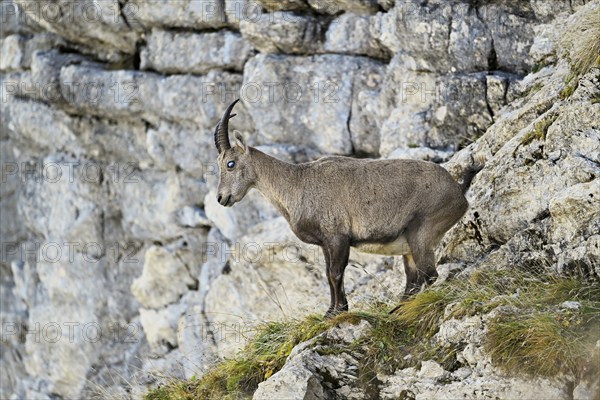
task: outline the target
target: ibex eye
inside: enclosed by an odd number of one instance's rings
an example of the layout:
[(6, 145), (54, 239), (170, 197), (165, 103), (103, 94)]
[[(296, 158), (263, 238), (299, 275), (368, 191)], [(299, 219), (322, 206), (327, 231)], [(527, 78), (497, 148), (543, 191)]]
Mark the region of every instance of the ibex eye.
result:
[(227, 167), (230, 169), (234, 168), (235, 164), (235, 161), (230, 161), (227, 163)]

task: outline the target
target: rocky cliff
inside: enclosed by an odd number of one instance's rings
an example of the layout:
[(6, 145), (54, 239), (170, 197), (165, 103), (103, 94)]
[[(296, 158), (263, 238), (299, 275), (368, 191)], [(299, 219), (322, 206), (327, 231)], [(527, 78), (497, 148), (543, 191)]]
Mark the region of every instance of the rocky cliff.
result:
[[(600, 74), (597, 68), (599, 1), (348, 1), (121, 0), (36, 2), (25, 0), (3, 0), (0, 43), (2, 191), (1, 260), (2, 340), (0, 398), (71, 398), (139, 396), (164, 379), (199, 377), (219, 359), (235, 355), (260, 321), (288, 319), (326, 310), (327, 288), (320, 249), (299, 242), (273, 207), (255, 192), (229, 210), (217, 205), (215, 191), (217, 180), (212, 131), (225, 106), (234, 98), (243, 98), (231, 127), (242, 132), (251, 144), (282, 159), (300, 163), (330, 153), (360, 157), (417, 158), (441, 162), (456, 175), (475, 158), (485, 158), (485, 168), (475, 177), (468, 195), (472, 207), (439, 248), (439, 270), (443, 278), (479, 270), (518, 268), (552, 274), (575, 274), (592, 283), (600, 277), (600, 158)], [(378, 376), (377, 397), (398, 398), (409, 393), (424, 397), (525, 397), (542, 391), (547, 398), (586, 398), (594, 387), (572, 379), (544, 381), (504, 377), (492, 365), (483, 343), (490, 314), (476, 314), (465, 319), (448, 319), (443, 322), (462, 342), (459, 366), (451, 370), (433, 360)], [(353, 361), (345, 356), (323, 358), (305, 343), (294, 350), (283, 369), (258, 387), (256, 399), (302, 393), (300, 398), (361, 396), (359, 386), (341, 372), (352, 370)], [(403, 286), (400, 260), (352, 253), (346, 281), (351, 309), (396, 303)], [(324, 336), (341, 343), (357, 341), (369, 327), (365, 323), (338, 326)], [(436, 340), (452, 342), (454, 337), (437, 335)]]

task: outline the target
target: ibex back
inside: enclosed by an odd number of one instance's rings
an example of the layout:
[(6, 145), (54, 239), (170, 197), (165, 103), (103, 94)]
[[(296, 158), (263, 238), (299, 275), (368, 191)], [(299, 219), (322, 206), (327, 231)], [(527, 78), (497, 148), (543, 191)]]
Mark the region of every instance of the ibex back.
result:
[(219, 153), (220, 179), (218, 189), (218, 202), (224, 206), (231, 206), (241, 200), (252, 187), (258, 189), (284, 216), (299, 240), (322, 247), (326, 262), (326, 273), (330, 289), (331, 300), (326, 316), (330, 317), (349, 309), (344, 289), (344, 271), (348, 262), (350, 247), (365, 252), (389, 255), (403, 255), (406, 275), (406, 294), (418, 291), (424, 283), (431, 283), (437, 276), (434, 251), (444, 234), (463, 216), (468, 206), (464, 194), (475, 171), (469, 171), (460, 186), (443, 167), (433, 163), (411, 160), (372, 160), (335, 156), (324, 157), (313, 162), (294, 164), (281, 161), (245, 144), (241, 135), (236, 132), (235, 145), (231, 146), (228, 135), (228, 122), (237, 99), (226, 110), (215, 130), (215, 144)]

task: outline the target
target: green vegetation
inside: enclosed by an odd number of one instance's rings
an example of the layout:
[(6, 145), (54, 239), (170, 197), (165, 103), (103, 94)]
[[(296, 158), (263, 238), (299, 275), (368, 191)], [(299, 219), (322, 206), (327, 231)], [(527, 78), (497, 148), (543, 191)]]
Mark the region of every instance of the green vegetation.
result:
[(566, 57), (570, 61), (571, 71), (574, 77), (578, 78), (588, 72), (591, 67), (600, 67), (600, 9), (596, 8), (581, 19), (578, 24), (570, 24), (564, 34), (560, 44), (566, 53)]
[[(536, 73), (546, 67), (554, 64), (555, 63), (547, 60), (544, 60), (537, 64), (536, 64), (533, 66), (531, 71), (532, 73)], [(557, 56), (554, 54), (553, 53), (552, 58), (554, 58)]]
[(577, 24), (570, 24), (563, 35), (560, 45), (563, 49), (563, 56), (569, 61), (571, 72), (567, 80), (565, 87), (560, 94), (561, 99), (567, 99), (574, 93), (579, 84), (579, 78), (585, 74), (593, 67), (600, 67), (600, 9), (596, 8), (589, 13)]
[(577, 80), (573, 81), (575, 82), (567, 82), (566, 85), (563, 89), (560, 94), (560, 99), (565, 100), (572, 96), (575, 91), (578, 87), (578, 85), (579, 85)]
[(557, 115), (553, 115), (545, 118), (535, 123), (533, 129), (525, 135), (522, 141), (521, 140), (521, 145), (526, 145), (530, 144), (534, 140), (545, 141), (547, 133), (549, 128), (557, 119)]
[[(319, 353), (324, 355), (337, 354), (347, 351), (361, 354), (360, 375), (368, 381), (379, 372), (391, 372), (399, 368), (418, 366), (419, 360), (434, 359), (450, 371), (458, 367), (456, 356), (465, 344), (442, 348), (432, 339), (445, 319), (458, 318), (496, 311), (496, 316), (489, 321), (485, 349), (495, 364), (508, 372), (514, 371), (539, 376), (553, 376), (564, 374), (579, 376), (590, 369), (592, 351), (600, 324), (600, 286), (586, 282), (577, 277), (558, 277), (529, 273), (518, 270), (480, 270), (467, 278), (455, 279), (420, 293), (402, 302), (393, 314), (388, 314), (389, 306), (378, 304), (368, 310), (345, 313), (331, 320), (312, 315), (300, 320), (266, 323), (258, 327), (254, 336), (244, 350), (233, 359), (221, 362), (201, 378), (184, 382), (174, 381), (163, 385), (147, 394), (146, 400), (212, 398), (236, 399), (250, 397), (258, 384), (279, 370), (295, 345), (316, 337), (313, 346), (319, 346)], [(355, 324), (367, 320), (371, 326), (370, 331), (354, 343), (347, 345), (325, 342), (319, 334), (344, 322)], [(561, 307), (564, 301), (577, 301), (580, 307)]]
[(538, 92), (544, 87), (540, 82), (537, 82), (524, 93), (523, 96), (528, 96)]
[(271, 322), (263, 324), (257, 327), (256, 334), (243, 351), (234, 359), (225, 360), (217, 365), (200, 379), (193, 379), (187, 382), (173, 381), (154, 390), (146, 395), (146, 400), (174, 399), (218, 399), (225, 398), (236, 399), (241, 396), (251, 394), (256, 388), (259, 383), (267, 379), (281, 368), (292, 349), (298, 344), (314, 337), (331, 327), (331, 323), (316, 316), (309, 316), (302, 321), (294, 320), (282, 322)]

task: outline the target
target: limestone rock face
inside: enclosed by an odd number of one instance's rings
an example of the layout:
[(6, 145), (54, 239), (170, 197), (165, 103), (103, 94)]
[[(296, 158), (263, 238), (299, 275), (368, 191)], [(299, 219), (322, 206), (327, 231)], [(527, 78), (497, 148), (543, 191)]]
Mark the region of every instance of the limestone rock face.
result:
[[(460, 224), (446, 236), (448, 258), (481, 264), (481, 258), (485, 258), (484, 264), (498, 266), (526, 258), (532, 266), (537, 264), (556, 272), (563, 272), (581, 267), (586, 268), (593, 274), (598, 274), (598, 252), (595, 247), (599, 217), (598, 210), (597, 155), (600, 151), (599, 143), (600, 133), (595, 125), (600, 115), (600, 109), (591, 102), (598, 93), (598, 71), (594, 70), (582, 78), (579, 87), (568, 100), (560, 100), (560, 88), (567, 70), (559, 65), (555, 74), (548, 76), (540, 75), (537, 79), (538, 85), (544, 85), (539, 91), (522, 100), (519, 108), (503, 114), (481, 139), (466, 151), (464, 155), (487, 152), (486, 166), (470, 189), (471, 209)], [(500, 135), (507, 135), (499, 142)]]
[(273, 13), (265, 13), (256, 18), (243, 20), (239, 23), (242, 36), (251, 43), (258, 50), (263, 53), (307, 54), (323, 52), (323, 37), (325, 21), (315, 17), (302, 15), (287, 11), (277, 11)]
[[(318, 340), (321, 344), (313, 348), (305, 346), (309, 343), (301, 344), (294, 348), (283, 368), (266, 381), (260, 384), (252, 400), (264, 400), (274, 398), (311, 399), (346, 398), (352, 393), (352, 398), (364, 398), (365, 394), (359, 389), (349, 389), (357, 383), (357, 379), (359, 360), (348, 354), (323, 356), (319, 354), (319, 348), (330, 342), (349, 344), (361, 338), (370, 327), (366, 321), (362, 321), (358, 326), (346, 324), (326, 332), (313, 339), (313, 343)], [(324, 376), (330, 376), (340, 388), (336, 388), (330, 383), (324, 383)]]
[(238, 34), (230, 32), (218, 33), (192, 34), (175, 33), (159, 30), (154, 30), (147, 39), (147, 47), (141, 52), (141, 68), (167, 73), (186, 73), (203, 74), (213, 69), (224, 69), (240, 71), (252, 52), (252, 47)]
[[(198, 377), (222, 357), (232, 357), (258, 322), (326, 312), (329, 296), (321, 249), (299, 242), (277, 210), (253, 189), (235, 208), (222, 208), (216, 200), (219, 171), (213, 136), (216, 123), (231, 100), (241, 97), (229, 126), (262, 151), (289, 162), (309, 162), (329, 153), (356, 157), (411, 158), (443, 163), (457, 177), (476, 158), (486, 161), (467, 194), (471, 207), (463, 219), (446, 235), (438, 250), (441, 280), (484, 267), (541, 266), (550, 272), (600, 276), (599, 109), (599, 71), (593, 68), (568, 88), (571, 71), (561, 44), (564, 26), (577, 26), (583, 14), (597, 12), (598, 1), (517, 1), (261, 0), (151, 0), (0, 1), (0, 200), (1, 224), (0, 287), (2, 342), (0, 357), (0, 398), (139, 398), (164, 377)], [(422, 360), (420, 367), (374, 377), (380, 398), (398, 398), (407, 385), (417, 398), (471, 397), (484, 392), (500, 398), (585, 398), (594, 388), (581, 382), (569, 394), (560, 382), (509, 378), (498, 374), (481, 345), (488, 317), (446, 321), (440, 344), (466, 340), (457, 371), (448, 371), (431, 360)], [(323, 355), (304, 342), (295, 349), (284, 368), (259, 386), (254, 398), (367, 398), (356, 354)], [(405, 281), (401, 259), (351, 252), (345, 283), (351, 308), (396, 303)], [(353, 343), (370, 327), (344, 325), (321, 335), (321, 343)]]
[[(355, 144), (359, 147), (366, 145), (361, 141), (361, 133), (374, 125), (366, 126), (365, 122), (376, 118), (367, 114), (366, 105), (360, 104), (369, 89), (374, 90), (382, 79), (383, 69), (381, 64), (365, 58), (333, 55), (326, 55), (307, 58), (289, 57), (277, 55), (258, 55), (246, 65), (244, 77), (244, 87), (250, 88), (247, 96), (249, 112), (256, 124), (261, 136), (259, 140), (270, 143), (282, 142), (313, 147), (325, 153), (342, 154), (352, 154), (354, 144), (351, 132), (353, 123), (359, 136)], [(288, 105), (279, 111), (273, 107), (274, 102)], [(256, 86), (257, 90), (250, 94), (251, 86)], [(365, 121), (358, 121), (362, 114)]]

